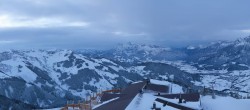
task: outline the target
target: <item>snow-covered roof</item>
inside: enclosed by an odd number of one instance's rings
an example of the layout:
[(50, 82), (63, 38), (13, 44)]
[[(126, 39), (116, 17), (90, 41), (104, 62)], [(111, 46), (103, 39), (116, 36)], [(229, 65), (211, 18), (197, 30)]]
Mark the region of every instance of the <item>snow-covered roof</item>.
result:
[[(110, 108), (118, 106), (118, 107), (120, 106), (116, 104), (119, 104), (126, 105), (124, 109), (126, 108), (126, 110), (136, 110), (151, 109), (153, 103), (155, 102), (158, 108), (159, 107), (163, 109), (161, 110), (175, 110), (177, 109), (170, 106), (164, 106), (166, 107), (161, 106), (164, 104), (154, 101), (158, 98), (160, 98), (171, 102), (175, 104), (175, 103), (177, 104), (178, 103), (178, 99), (169, 99), (159, 96), (155, 96), (156, 94), (156, 92), (150, 91), (144, 91), (143, 94), (140, 94), (139, 91), (141, 87), (141, 89), (145, 87), (147, 83), (144, 81), (138, 81), (140, 82), (133, 83), (127, 88), (121, 92), (125, 95), (122, 95), (119, 99), (119, 100), (112, 101), (108, 101), (109, 104), (106, 103), (101, 105), (98, 105), (98, 107), (94, 107), (100, 109), (99, 107), (104, 108)], [(171, 82), (155, 80), (151, 79), (149, 84), (155, 85), (161, 87), (169, 87), (170, 85), (174, 88), (173, 89), (172, 93), (183, 93), (182, 88), (181, 86), (175, 84), (169, 83)], [(180, 105), (180, 106), (184, 106), (192, 108), (199, 109), (199, 101), (195, 102), (187, 102)], [(128, 104), (122, 103), (119, 102), (124, 102), (123, 99), (126, 100), (131, 100), (129, 101), (124, 101), (129, 103), (126, 103)], [(133, 95), (129, 94), (131, 93), (135, 95)], [(105, 107), (100, 107), (104, 105)], [(167, 91), (166, 92), (167, 94)], [(115, 104), (117, 105), (114, 105)]]
[[(127, 107), (126, 110), (150, 110), (152, 107), (154, 102), (155, 104), (156, 102), (156, 107), (159, 108), (161, 108), (161, 110), (177, 110), (176, 108), (169, 106), (163, 106), (163, 104), (159, 102), (155, 101), (155, 99), (160, 98), (173, 103), (178, 104), (178, 99), (170, 99), (164, 98), (157, 96), (153, 95), (155, 94), (149, 93), (144, 93), (142, 94), (138, 94)], [(200, 102), (188, 102), (184, 103), (181, 103), (180, 105), (196, 109), (200, 109)]]

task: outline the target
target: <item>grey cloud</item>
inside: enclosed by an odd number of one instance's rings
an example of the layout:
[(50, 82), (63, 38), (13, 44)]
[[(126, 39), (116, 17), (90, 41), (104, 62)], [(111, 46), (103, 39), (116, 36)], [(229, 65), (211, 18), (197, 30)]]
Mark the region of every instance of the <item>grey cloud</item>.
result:
[[(106, 49), (118, 44), (119, 43), (127, 42), (131, 41), (138, 42), (135, 40), (138, 40), (144, 38), (143, 36), (138, 38), (132, 38), (135, 36), (115, 36), (111, 33), (104, 33), (100, 34), (102, 35), (101, 37), (99, 33), (88, 32), (90, 31), (83, 29), (85, 28), (71, 28), (64, 27), (60, 28), (48, 28), (50, 29), (44, 28), (19, 28), (0, 31), (0, 48), (9, 48), (13, 49), (17, 48), (20, 49), (24, 48), (41, 49), (55, 48), (74, 49), (94, 48), (101, 49)], [(1, 41), (3, 42), (1, 46)]]
[[(10, 0), (6, 1), (2, 1), (0, 5), (0, 14), (8, 14), (18, 16), (27, 16), (35, 19), (42, 17), (58, 17), (66, 19), (68, 21), (82, 21), (92, 23), (89, 27), (84, 29), (80, 27), (59, 27), (37, 28), (24, 28), (0, 29), (0, 40), (5, 41), (21, 41), (16, 47), (26, 47), (28, 48), (32, 45), (38, 48), (48, 48), (52, 47), (59, 48), (108, 48), (116, 44), (131, 41), (141, 43), (150, 43), (165, 46), (179, 47), (194, 44), (206, 43), (217, 40), (232, 40), (241, 37), (247, 36), (247, 31), (240, 31), (242, 30), (250, 30), (250, 17), (249, 8), (250, 1), (244, 0), (234, 1), (236, 0), (187, 0), (189, 1), (181, 0), (115, 0), (84, 0)], [(11, 43), (6, 43), (5, 48)], [(13, 45), (7, 47), (15, 47)]]

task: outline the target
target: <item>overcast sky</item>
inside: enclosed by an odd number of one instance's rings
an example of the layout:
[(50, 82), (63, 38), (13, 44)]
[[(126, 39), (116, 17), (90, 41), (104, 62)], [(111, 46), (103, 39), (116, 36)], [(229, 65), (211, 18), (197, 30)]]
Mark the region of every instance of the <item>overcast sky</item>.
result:
[(234, 40), (240, 37), (244, 37), (250, 35), (250, 0), (0, 0), (0, 49), (7, 49), (12, 48), (16, 49), (23, 48), (27, 49), (40, 48), (54, 48), (77, 49), (91, 48), (98, 49), (110, 48), (119, 43), (133, 42), (143, 44), (154, 44), (167, 47), (178, 47), (190, 45), (196, 45), (210, 42), (218, 40)]

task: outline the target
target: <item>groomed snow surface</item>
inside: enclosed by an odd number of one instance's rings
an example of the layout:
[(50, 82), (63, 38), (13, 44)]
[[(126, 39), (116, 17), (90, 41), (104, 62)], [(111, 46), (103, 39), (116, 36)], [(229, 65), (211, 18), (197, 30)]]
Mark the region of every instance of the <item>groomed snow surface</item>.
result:
[(203, 96), (201, 99), (201, 103), (204, 109), (205, 110), (250, 110), (250, 99), (237, 99), (230, 97), (226, 97), (216, 96), (215, 100), (214, 98), (213, 100), (211, 96)]
[[(161, 108), (161, 110), (179, 110), (175, 108), (174, 108), (170, 106), (163, 106), (163, 104), (156, 101), (155, 100), (156, 98), (160, 98), (164, 100), (172, 102), (178, 104), (178, 99), (170, 99), (154, 96), (154, 94), (150, 93), (146, 93), (142, 94), (138, 94), (127, 107), (126, 110), (151, 110), (152, 107), (154, 102), (156, 103), (156, 107), (159, 108)], [(200, 102), (189, 102), (180, 104), (181, 105), (192, 108), (200, 108), (199, 103)]]
[[(201, 98), (201, 105), (203, 109), (204, 110), (250, 110), (250, 99), (237, 99), (230, 97), (226, 97), (216, 96), (216, 99), (212, 99), (212, 97), (210, 96), (204, 96), (202, 97)], [(154, 101), (157, 97), (152, 94), (144, 93), (146, 94), (137, 95), (129, 105), (126, 109), (127, 110), (151, 110), (152, 107), (154, 102), (156, 103), (156, 107), (161, 108), (161, 110), (179, 110), (177, 109), (169, 106), (165, 106), (164, 108), (163, 104), (158, 102)], [(182, 105), (193, 108), (199, 108), (200, 106), (200, 102), (189, 102), (181, 104)], [(172, 99), (160, 98), (171, 102), (178, 103), (178, 100), (176, 99)]]
[[(216, 96), (216, 99), (212, 99), (212, 97), (210, 96), (202, 96), (201, 98), (201, 102), (203, 109), (204, 110), (250, 110), (250, 99), (235, 99), (231, 97), (226, 97)], [(136, 96), (126, 109), (127, 110), (151, 110), (152, 105), (153, 107), (154, 99), (156, 98), (154, 95), (145, 93), (147, 94), (138, 95)], [(161, 109), (162, 110), (177, 110), (177, 109), (172, 107), (166, 106), (164, 108), (162, 103), (156, 102), (156, 107), (160, 107)], [(186, 105), (190, 107), (194, 107), (198, 105), (200, 105), (196, 102), (188, 102), (184, 105)], [(62, 108), (55, 108), (53, 109), (46, 109), (49, 110), (59, 110)], [(109, 102), (115, 100), (113, 99), (109, 100), (111, 101), (106, 101)], [(174, 102), (170, 100), (176, 100), (174, 99), (167, 100), (172, 102)], [(163, 98), (161, 99), (165, 99), (167, 98)]]
[(156, 102), (155, 101), (156, 97), (154, 95), (145, 93), (146, 94), (138, 94), (127, 107), (125, 110), (150, 110), (152, 107), (154, 102), (156, 103), (156, 107), (162, 108), (160, 109), (162, 110), (177, 110), (173, 108), (168, 106), (164, 107), (162, 106), (163, 104)]

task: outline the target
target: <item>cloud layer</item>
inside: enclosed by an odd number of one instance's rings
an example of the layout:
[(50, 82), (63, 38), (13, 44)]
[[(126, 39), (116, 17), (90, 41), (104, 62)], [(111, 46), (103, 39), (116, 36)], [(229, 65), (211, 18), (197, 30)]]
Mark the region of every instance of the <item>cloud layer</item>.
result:
[(250, 35), (250, 17), (249, 8), (250, 1), (244, 0), (234, 1), (236, 0), (211, 0), (207, 1), (203, 0), (190, 0), (186, 1), (182, 0), (124, 0), (43, 0), (3, 0), (0, 4), (0, 47), (8, 49), (13, 48), (68, 48), (72, 49), (93, 48), (99, 49), (112, 47), (118, 43), (133, 42), (140, 43), (153, 44), (165, 46), (176, 47), (205, 43), (217, 40), (232, 40), (240, 37), (244, 37)]

